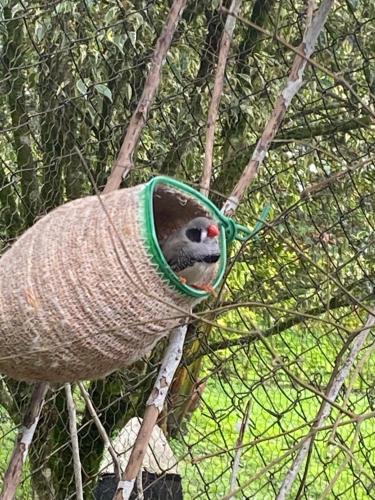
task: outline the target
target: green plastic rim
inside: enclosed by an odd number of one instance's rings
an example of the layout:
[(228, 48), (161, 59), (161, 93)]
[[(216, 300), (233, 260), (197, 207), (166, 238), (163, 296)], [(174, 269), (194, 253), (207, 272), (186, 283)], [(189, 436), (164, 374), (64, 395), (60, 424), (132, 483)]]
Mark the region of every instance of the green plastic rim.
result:
[(240, 241), (245, 241), (252, 237), (255, 231), (251, 231), (247, 228), (238, 224), (231, 219), (223, 215), (221, 211), (205, 196), (198, 191), (183, 182), (164, 176), (156, 176), (146, 183), (140, 197), (141, 220), (145, 220), (144, 231), (144, 237), (150, 254), (153, 260), (170, 283), (177, 289), (184, 294), (196, 298), (206, 298), (210, 295), (208, 292), (194, 288), (186, 284), (181, 283), (180, 278), (176, 275), (167, 262), (159, 244), (156, 233), (153, 206), (153, 196), (156, 186), (161, 185), (168, 185), (182, 192), (190, 195), (200, 203), (202, 207), (212, 214), (213, 218), (217, 220), (223, 230), (220, 231), (219, 241), (221, 254), (219, 269), (216, 277), (212, 285), (213, 289), (219, 285), (223, 278), (225, 273), (227, 257), (227, 244), (236, 239)]
[[(194, 288), (186, 284), (181, 283), (179, 276), (176, 275), (167, 262), (159, 245), (156, 233), (153, 206), (153, 196), (155, 189), (158, 185), (168, 185), (184, 193), (191, 195), (201, 204), (203, 208), (210, 212), (220, 224), (223, 216), (215, 205), (206, 197), (194, 189), (184, 183), (168, 177), (162, 176), (157, 176), (146, 183), (142, 192), (141, 203), (142, 219), (146, 221), (145, 227), (145, 239), (150, 253), (154, 261), (167, 279), (177, 290), (186, 295), (196, 298), (205, 298), (210, 295), (208, 292)], [(220, 231), (219, 242), (221, 254), (219, 269), (216, 278), (212, 284), (213, 288), (217, 287), (220, 283), (225, 273), (227, 254), (227, 243), (225, 231)]]

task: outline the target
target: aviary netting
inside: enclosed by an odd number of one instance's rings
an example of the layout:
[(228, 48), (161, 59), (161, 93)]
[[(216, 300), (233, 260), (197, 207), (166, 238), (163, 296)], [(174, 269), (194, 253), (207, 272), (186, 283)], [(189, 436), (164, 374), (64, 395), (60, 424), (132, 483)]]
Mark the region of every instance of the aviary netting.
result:
[[(257, 237), (233, 247), (226, 282), (221, 294), (191, 316), (182, 362), (172, 380), (173, 367), (167, 361), (167, 380), (156, 377), (164, 345), (159, 345), (150, 358), (105, 379), (47, 392), (44, 383), (35, 388), (27, 427), (35, 419), (46, 396), (23, 472), (21, 466), (23, 446), (16, 448), (4, 482), (4, 498), (11, 498), (22, 475), (21, 498), (79, 498), (95, 490), (105, 445), (110, 447), (116, 470), (116, 451), (109, 445), (132, 416), (143, 416), (143, 433), (133, 449), (142, 452), (130, 458), (120, 486), (125, 491), (136, 478), (148, 437), (157, 419), (175, 452), (186, 498), (229, 498), (240, 491), (244, 497), (311, 498), (373, 498), (374, 442), (373, 292), (374, 260), (373, 173), (374, 7), (350, 1), (335, 6), (332, 2), (224, 2), (216, 7), (210, 2), (139, 2), (77, 3), (69, 1), (32, 5), (10, 0), (2, 2), (2, 93), (3, 122), (0, 175), (0, 229), (3, 251), (38, 218), (61, 203), (103, 189), (109, 193), (121, 185), (136, 185), (159, 173), (183, 179), (209, 194), (228, 216), (235, 214), (244, 225), (254, 227), (264, 206), (271, 205), (271, 215)], [(29, 404), (31, 386), (3, 377), (0, 389), (1, 432), (0, 471), (5, 473), (21, 418)], [(166, 402), (149, 398), (155, 380), (164, 395), (172, 384)], [(171, 335), (170, 349), (179, 351), (184, 335), (180, 328)], [(118, 157), (122, 131), (129, 125)]]

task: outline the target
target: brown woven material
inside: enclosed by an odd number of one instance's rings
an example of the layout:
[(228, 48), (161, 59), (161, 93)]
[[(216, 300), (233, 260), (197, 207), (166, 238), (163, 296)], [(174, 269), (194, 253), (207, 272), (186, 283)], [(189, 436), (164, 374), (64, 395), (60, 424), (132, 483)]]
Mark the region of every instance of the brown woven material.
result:
[(197, 300), (183, 295), (168, 284), (160, 271), (152, 262), (142, 235), (143, 220), (139, 206), (142, 185), (117, 191), (101, 197), (106, 211), (97, 196), (76, 200), (58, 208), (40, 220), (21, 237), (0, 259), (0, 371), (16, 379), (30, 381), (64, 382), (97, 378), (130, 364), (150, 352), (156, 342), (182, 321), (183, 311), (189, 312)]

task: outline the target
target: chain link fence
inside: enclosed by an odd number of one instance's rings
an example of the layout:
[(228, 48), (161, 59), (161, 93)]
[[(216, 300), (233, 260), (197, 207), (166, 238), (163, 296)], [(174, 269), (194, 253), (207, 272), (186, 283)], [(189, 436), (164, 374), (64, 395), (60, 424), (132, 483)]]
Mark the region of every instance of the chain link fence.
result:
[[(373, 333), (369, 333), (333, 404), (330, 391), (374, 305), (374, 203), (375, 3), (347, 0), (334, 5), (305, 75), (303, 87), (293, 101), (256, 180), (252, 184), (236, 215), (241, 223), (253, 228), (264, 206), (271, 205), (270, 216), (263, 230), (247, 243), (233, 245), (223, 294), (204, 305), (199, 314), (215, 319), (215, 327), (197, 321), (190, 326), (183, 359), (159, 422), (178, 464), (169, 468), (181, 475), (184, 498), (228, 499), (232, 489), (238, 498), (282, 498), (282, 486), (301, 448), (308, 450), (287, 498), (375, 499), (375, 370)], [(118, 153), (126, 127), (142, 93), (152, 51), (171, 4), (166, 1), (126, 0), (38, 1), (0, 0), (0, 116), (0, 239), (1, 253), (40, 217), (64, 202), (102, 190)], [(289, 73), (294, 56), (288, 45), (299, 46), (314, 2), (269, 0), (244, 1), (236, 25), (227, 67), (215, 139), (211, 197), (221, 207), (247, 163)], [(136, 152), (135, 166), (124, 184), (134, 185), (156, 174), (171, 175), (198, 187), (202, 172), (208, 111), (225, 17), (217, 1), (188, 1), (163, 69), (161, 84)], [(24, 471), (18, 498), (63, 499), (76, 498), (67, 406), (63, 389), (55, 386), (49, 392)], [(162, 341), (148, 359), (98, 381), (84, 383), (92, 402), (109, 436), (116, 443), (130, 418), (142, 416), (165, 345)], [(92, 498), (102, 472), (106, 471), (104, 443), (77, 387), (73, 387), (77, 413), (85, 498)], [(3, 376), (0, 380), (0, 478), (4, 474), (32, 388)], [(328, 399), (333, 405), (322, 423), (319, 418)], [(154, 449), (155, 459), (165, 473), (163, 458)], [(77, 147), (87, 162), (81, 164)], [(116, 451), (125, 453), (126, 444)]]

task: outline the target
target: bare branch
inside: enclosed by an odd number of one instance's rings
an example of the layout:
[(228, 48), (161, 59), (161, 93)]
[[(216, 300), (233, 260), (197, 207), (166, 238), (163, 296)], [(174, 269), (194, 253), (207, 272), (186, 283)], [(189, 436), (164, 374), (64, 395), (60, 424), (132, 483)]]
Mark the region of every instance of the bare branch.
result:
[(374, 157), (371, 157), (364, 160), (358, 161), (353, 165), (344, 170), (335, 173), (309, 186), (302, 191), (300, 195), (301, 199), (307, 199), (314, 196), (334, 183), (349, 174), (369, 165), (374, 162)]
[(241, 422), (238, 439), (237, 440), (235, 454), (233, 462), (231, 477), (230, 484), (230, 489), (229, 493), (233, 492), (236, 489), (237, 479), (240, 467), (240, 460), (243, 449), (243, 442), (244, 436), (248, 423), (251, 406), (251, 400), (249, 399), (245, 409), (245, 411)]
[(6, 472), (4, 476), (4, 480), (1, 498), (3, 500), (12, 500), (15, 496), (16, 490), (20, 482), (23, 466), (27, 457), (29, 448), (37, 425), (44, 402), (44, 398), (48, 388), (48, 383), (41, 383), (36, 385), (32, 395), (29, 408), (25, 414), (23, 419), (23, 423), (21, 428)]
[(277, 500), (283, 500), (287, 498), (300, 469), (306, 458), (313, 440), (318, 428), (322, 426), (326, 418), (329, 416), (332, 406), (327, 400), (335, 401), (344, 382), (348, 376), (353, 365), (369, 334), (375, 323), (375, 308), (368, 318), (366, 323), (360, 333), (355, 340), (345, 361), (337, 371), (332, 373), (332, 377), (326, 392), (327, 399), (322, 402), (319, 412), (311, 429), (309, 439), (303, 438), (303, 443), (284, 480), (278, 493)]
[(306, 20), (305, 33), (311, 26), (311, 25), (313, 18), (313, 14), (316, 7), (316, 3), (315, 0), (309, 0), (307, 1), (306, 14)]
[(133, 166), (133, 156), (141, 133), (146, 122), (149, 111), (159, 85), (161, 76), (161, 70), (163, 65), (179, 20), (186, 5), (186, 0), (175, 0), (172, 5), (166, 22), (162, 32), (157, 41), (153, 55), (151, 65), (140, 100), (134, 113), (130, 121), (120, 152), (104, 189), (104, 193), (110, 192), (116, 189), (120, 186), (123, 177), (124, 179)]
[(76, 492), (76, 496), (77, 500), (83, 500), (82, 476), (81, 473), (81, 464), (79, 452), (78, 436), (77, 431), (77, 424), (75, 404), (73, 398), (70, 383), (64, 384), (67, 401), (67, 407), (69, 415), (69, 425), (70, 431), (73, 456), (74, 469)]
[[(224, 80), (226, 64), (236, 22), (236, 17), (229, 15), (225, 24), (220, 46), (217, 69), (215, 79), (212, 97), (208, 113), (204, 167), (201, 182), (201, 190), (203, 194), (208, 194), (212, 170), (215, 127), (216, 120), (217, 120), (221, 96), (222, 95)], [(241, 5), (242, 0), (232, 0), (229, 12), (237, 15)]]
[(232, 215), (235, 211), (246, 191), (256, 176), (269, 148), (271, 143), (275, 136), (288, 109), (293, 98), (300, 89), (303, 83), (303, 76), (307, 61), (313, 53), (318, 36), (323, 28), (333, 3), (333, 0), (324, 0), (321, 4), (309, 27), (306, 30), (301, 44), (299, 50), (303, 55), (298, 54), (295, 58), (285, 87), (279, 96), (274, 107), (270, 118), (267, 123), (250, 160), (245, 168), (243, 173), (223, 208), (223, 212), (228, 215)]
[(91, 416), (105, 445), (113, 461), (114, 471), (116, 478), (120, 480), (121, 472), (122, 474), (119, 458), (105, 429), (99, 418), (88, 393), (85, 388), (82, 382), (78, 382), (78, 386), (85, 401), (87, 409)]
[(183, 325), (173, 330), (170, 335), (168, 346), (164, 354), (162, 364), (152, 392), (147, 402), (143, 420), (135, 442), (124, 474), (119, 484), (114, 500), (128, 500), (133, 489), (134, 484), (144, 458), (152, 432), (158, 417), (163, 408), (165, 399), (177, 368), (181, 359), (187, 326)]

